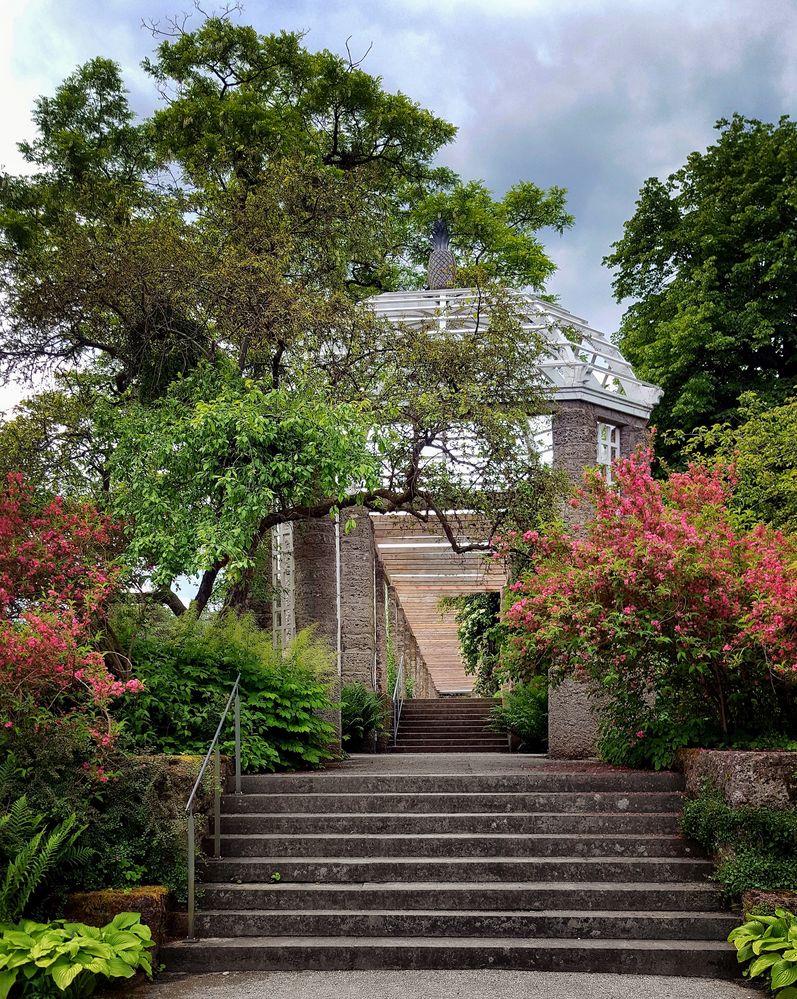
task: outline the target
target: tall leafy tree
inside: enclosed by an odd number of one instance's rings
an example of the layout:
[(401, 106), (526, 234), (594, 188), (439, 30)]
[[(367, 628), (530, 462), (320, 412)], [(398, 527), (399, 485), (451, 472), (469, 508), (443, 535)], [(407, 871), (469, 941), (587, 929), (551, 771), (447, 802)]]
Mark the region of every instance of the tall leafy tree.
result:
[[(535, 364), (543, 345), (521, 323), (514, 304), (495, 279), (541, 288), (553, 267), (538, 238), (539, 228), (569, 226), (562, 190), (520, 183), (501, 200), (433, 163), (456, 129), (401, 94), (390, 94), (353, 59), (306, 51), (296, 34), (262, 36), (225, 18), (209, 18), (200, 28), (163, 38), (146, 66), (163, 99), (150, 119), (137, 120), (128, 106), (119, 68), (102, 58), (87, 63), (35, 107), (38, 138), (22, 148), (34, 172), (28, 177), (4, 177), (0, 197), (0, 305), (4, 330), (0, 358), (3, 375), (59, 375), (58, 385), (0, 429), (20, 460), (45, 442), (53, 461), (38, 462), (43, 486), (85, 475), (85, 489), (126, 520), (138, 564), (150, 567), (165, 603), (177, 608), (169, 583), (180, 572), (200, 572), (200, 611), (218, 587), (243, 578), (270, 526), (360, 503), (379, 510), (408, 510), (421, 518), (465, 508), (482, 512), (498, 528), (514, 504), (528, 517), (547, 503), (556, 484), (537, 464), (527, 419), (547, 407)], [(361, 299), (379, 290), (421, 284), (431, 222), (440, 213), (449, 218), (462, 263), (461, 280), (476, 287), (475, 312), (492, 312), (490, 323), (392, 329), (377, 321)], [(79, 405), (63, 397), (69, 386), (80, 388)]]
[(632, 301), (622, 320), (618, 341), (640, 375), (662, 386), (665, 393), (653, 416), (660, 430), (690, 430), (732, 418), (742, 392), (754, 391), (768, 404), (779, 404), (794, 390), (797, 374), (797, 124), (786, 116), (771, 124), (738, 116), (718, 122), (719, 139), (704, 152), (692, 152), (684, 166), (663, 181), (651, 177), (642, 187), (635, 212), (605, 263), (616, 269), (614, 288), (618, 301)]

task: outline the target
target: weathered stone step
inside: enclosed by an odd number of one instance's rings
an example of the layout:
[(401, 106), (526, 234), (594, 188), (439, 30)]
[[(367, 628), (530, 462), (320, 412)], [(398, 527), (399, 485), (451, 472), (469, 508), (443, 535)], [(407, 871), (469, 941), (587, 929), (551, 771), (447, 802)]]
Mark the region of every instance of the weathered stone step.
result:
[(429, 793), (461, 794), (509, 792), (516, 793), (537, 791), (554, 792), (576, 791), (583, 792), (677, 791), (683, 788), (683, 776), (672, 772), (614, 771), (604, 772), (547, 770), (540, 765), (530, 764), (527, 772), (514, 774), (417, 775), (387, 774), (377, 776), (333, 773), (243, 776), (242, 787), (243, 792), (278, 793)]
[(646, 812), (679, 811), (682, 797), (678, 792), (662, 791), (533, 792), (463, 793), (434, 792), (388, 793), (366, 791), (362, 793), (255, 793), (223, 796), (223, 810), (241, 813), (309, 812), (318, 813), (361, 812), (418, 813), (457, 812), (558, 812), (562, 813), (585, 812)]
[(489, 717), (493, 709), (498, 702), (483, 703), (483, 702), (445, 704), (439, 707), (435, 705), (428, 706), (405, 701), (402, 707), (402, 717), (419, 717), (435, 719), (440, 719), (456, 717)]
[(473, 723), (454, 722), (443, 725), (429, 725), (419, 722), (406, 722), (402, 721), (398, 733), (399, 739), (410, 738), (448, 738), (466, 739), (472, 737), (494, 739), (503, 739), (506, 743), (506, 733), (496, 732), (486, 726)]
[(652, 857), (687, 857), (699, 855), (687, 839), (679, 835), (511, 834), (493, 833), (479, 834), (457, 832), (446, 834), (403, 835), (380, 833), (370, 835), (278, 834), (224, 834), (221, 838), (221, 851), (224, 858), (260, 857), (264, 856), (296, 858), (301, 857), (357, 858), (384, 857), (432, 857), (455, 858), (478, 857), (567, 857), (571, 858)]
[(528, 912), (505, 911), (377, 910), (207, 910), (197, 915), (196, 930), (201, 937), (236, 936), (350, 936), (551, 937), (598, 939), (723, 940), (738, 923), (736, 915), (721, 912), (637, 911), (620, 912), (599, 910), (588, 913), (563, 910)]
[(408, 745), (400, 743), (391, 749), (392, 753), (424, 755), (429, 753), (440, 754), (462, 753), (466, 755), (473, 752), (488, 753), (509, 753), (508, 743), (496, 744), (475, 744), (471, 741), (464, 744), (455, 745), (451, 743), (437, 744), (420, 743)]
[(194, 943), (174, 942), (161, 949), (161, 957), (169, 971), (279, 970), (391, 969), (412, 968), (514, 968), (527, 970), (636, 973), (702, 977), (727, 977), (736, 971), (735, 951), (728, 944), (697, 940), (687, 942), (654, 940), (583, 940), (539, 938), (521, 939), (444, 937), (434, 938), (400, 937), (279, 937), (206, 938)]
[(433, 859), (422, 857), (348, 857), (344, 858), (263, 856), (247, 858), (225, 858), (206, 861), (203, 878), (209, 882), (266, 883), (277, 873), (283, 882), (315, 883), (452, 881), (565, 881), (674, 882), (705, 879), (713, 870), (713, 865), (705, 860), (686, 858), (577, 858), (437, 857)]
[(206, 883), (202, 887), (202, 905), (209, 910), (229, 909), (276, 910), (412, 910), (547, 911), (551, 910), (606, 911), (723, 911), (723, 899), (713, 883), (589, 882), (433, 882), (408, 884), (363, 883), (273, 884)]
[(439, 712), (461, 708), (490, 708), (501, 702), (496, 698), (462, 697), (449, 697), (445, 698), (406, 698), (403, 705), (405, 710), (428, 710), (434, 712)]
[(679, 830), (677, 813), (486, 813), (378, 814), (362, 813), (317, 815), (312, 813), (252, 814), (222, 814), (222, 831), (229, 834), (276, 833), (299, 835), (312, 833), (389, 834), (497, 833), (578, 834), (618, 833), (635, 834), (674, 834)]

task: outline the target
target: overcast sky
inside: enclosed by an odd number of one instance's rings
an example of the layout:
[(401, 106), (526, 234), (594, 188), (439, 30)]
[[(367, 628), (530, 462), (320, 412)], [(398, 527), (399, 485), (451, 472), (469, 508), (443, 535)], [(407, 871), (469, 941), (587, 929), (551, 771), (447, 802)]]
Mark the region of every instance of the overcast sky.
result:
[[(665, 176), (682, 163), (689, 152), (711, 143), (715, 121), (736, 112), (766, 120), (794, 114), (797, 85), (797, 0), (358, 0), (248, 0), (240, 19), (266, 34), (280, 29), (305, 30), (307, 47), (344, 52), (347, 38), (355, 56), (373, 45), (364, 68), (456, 124), (461, 131), (443, 159), (467, 178), (483, 178), (497, 195), (519, 179), (566, 186), (577, 225), (563, 236), (552, 235), (546, 245), (560, 268), (551, 285), (565, 307), (609, 333), (616, 329), (622, 310), (611, 298), (611, 275), (600, 262), (633, 210), (638, 189), (649, 175)], [(121, 63), (135, 110), (147, 114), (154, 101), (153, 87), (138, 65), (154, 43), (141, 18), (163, 18), (191, 7), (191, 0), (0, 0), (0, 165), (12, 171), (22, 168), (15, 142), (31, 136), (30, 109), (37, 94), (49, 94), (76, 65), (98, 54)], [(11, 398), (0, 390), (0, 409)]]

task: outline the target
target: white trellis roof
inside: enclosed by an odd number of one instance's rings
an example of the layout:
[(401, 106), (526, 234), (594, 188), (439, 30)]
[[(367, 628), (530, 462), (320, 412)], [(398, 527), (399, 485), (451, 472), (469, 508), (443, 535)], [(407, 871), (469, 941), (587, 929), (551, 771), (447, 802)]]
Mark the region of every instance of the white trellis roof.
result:
[[(540, 364), (540, 369), (557, 399), (589, 402), (615, 411), (646, 418), (662, 394), (657, 386), (637, 379), (630, 364), (607, 335), (591, 328), (586, 322), (559, 306), (543, 300), (529, 291), (519, 291), (517, 295), (526, 317), (526, 327), (541, 334), (547, 346)], [(436, 323), (443, 329), (450, 323), (458, 329), (476, 329), (479, 322), (484, 323), (484, 305), (478, 313), (478, 293), (471, 289), (442, 289), (385, 293), (370, 299), (368, 303), (376, 315), (396, 324), (423, 326)]]

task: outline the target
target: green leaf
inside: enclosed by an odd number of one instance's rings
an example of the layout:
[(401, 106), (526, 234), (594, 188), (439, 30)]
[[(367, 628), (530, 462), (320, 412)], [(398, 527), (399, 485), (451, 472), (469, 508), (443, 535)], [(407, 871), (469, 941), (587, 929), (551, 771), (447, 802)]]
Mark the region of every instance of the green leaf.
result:
[(84, 966), (80, 963), (73, 963), (63, 958), (62, 961), (52, 965), (49, 969), (49, 973), (58, 987), (63, 991), (67, 989), (79, 974), (84, 971)]
[(771, 970), (771, 988), (775, 990), (790, 986), (797, 982), (797, 965), (789, 961), (782, 960), (773, 966)]
[(4, 971), (0, 971), (0, 999), (7, 999), (8, 995), (16, 980), (17, 976), (17, 970), (6, 970)]
[(776, 954), (767, 954), (760, 957), (752, 963), (749, 969), (749, 973), (750, 977), (755, 977), (778, 962), (781, 958)]

